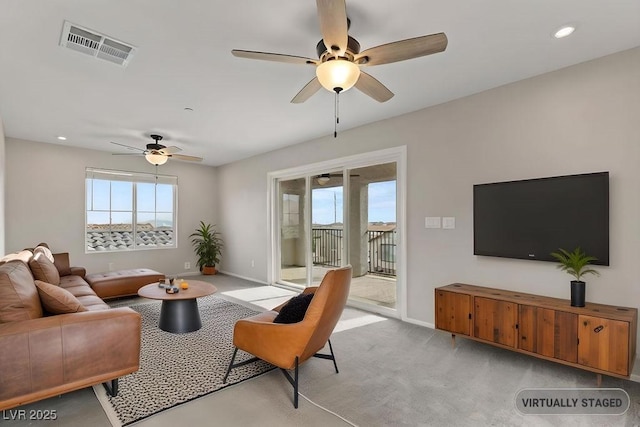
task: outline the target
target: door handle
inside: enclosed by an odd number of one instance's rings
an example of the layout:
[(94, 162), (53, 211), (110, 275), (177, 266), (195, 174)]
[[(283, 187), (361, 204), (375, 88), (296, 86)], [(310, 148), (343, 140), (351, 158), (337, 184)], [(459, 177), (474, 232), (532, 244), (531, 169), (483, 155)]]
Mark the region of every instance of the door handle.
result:
[(597, 333), (601, 332), (604, 328), (604, 326), (602, 325), (600, 325), (595, 328), (594, 327), (594, 332)]

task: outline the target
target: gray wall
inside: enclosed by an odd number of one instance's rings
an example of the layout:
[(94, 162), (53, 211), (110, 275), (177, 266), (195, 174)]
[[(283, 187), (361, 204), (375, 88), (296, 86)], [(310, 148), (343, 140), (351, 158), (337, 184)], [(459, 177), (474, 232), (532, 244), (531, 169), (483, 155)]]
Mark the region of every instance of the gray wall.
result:
[(2, 117), (0, 117), (0, 254), (4, 254), (5, 242), (5, 170), (6, 172), (5, 138)]
[[(170, 161), (158, 169), (158, 173), (178, 176), (178, 248), (149, 250), (130, 252), (95, 253), (85, 254), (84, 245), (85, 167), (91, 167), (152, 173), (156, 170), (143, 157), (131, 156), (114, 156), (106, 152), (7, 138), (6, 143), (6, 252), (16, 251), (43, 241), (48, 243), (54, 252), (69, 252), (73, 264), (86, 267), (89, 272), (107, 271), (111, 262), (115, 269), (147, 267), (169, 274), (196, 273), (195, 257), (188, 237), (198, 226), (200, 220), (216, 224), (217, 181), (215, 168), (176, 161)], [(191, 262), (191, 271), (184, 270), (184, 261)]]
[[(219, 167), (219, 216), (227, 242), (223, 270), (261, 281), (267, 281), (267, 172), (405, 144), (408, 153), (407, 178), (407, 301), (408, 317), (418, 322), (434, 324), (434, 288), (454, 282), (462, 282), (558, 297), (568, 298), (570, 276), (557, 270), (553, 263), (513, 260), (474, 256), (472, 244), (472, 185), (478, 183), (610, 170), (610, 224), (611, 266), (599, 268), (602, 277), (588, 276), (587, 300), (611, 304), (638, 306), (640, 294), (636, 267), (640, 238), (640, 62), (640, 47), (409, 114), (342, 132), (335, 141), (327, 127), (327, 137)], [(424, 229), (424, 216), (455, 216), (455, 230)], [(342, 100), (342, 108), (349, 109), (348, 93)], [(576, 206), (576, 215), (588, 206)]]

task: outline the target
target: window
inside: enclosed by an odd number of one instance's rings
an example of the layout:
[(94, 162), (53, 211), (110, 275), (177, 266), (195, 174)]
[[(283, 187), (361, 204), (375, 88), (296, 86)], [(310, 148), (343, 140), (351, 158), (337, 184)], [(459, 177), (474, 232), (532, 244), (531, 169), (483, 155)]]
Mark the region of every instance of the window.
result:
[(299, 195), (284, 193), (282, 196), (282, 233), (283, 239), (295, 239), (299, 237), (300, 215), (299, 207), (300, 203), (300, 197)]
[(299, 195), (285, 193), (283, 196), (283, 225), (288, 226), (293, 225), (297, 226), (299, 223)]
[(85, 230), (86, 252), (119, 251), (178, 247), (174, 232), (176, 225), (177, 176), (158, 175), (86, 168), (86, 219)]

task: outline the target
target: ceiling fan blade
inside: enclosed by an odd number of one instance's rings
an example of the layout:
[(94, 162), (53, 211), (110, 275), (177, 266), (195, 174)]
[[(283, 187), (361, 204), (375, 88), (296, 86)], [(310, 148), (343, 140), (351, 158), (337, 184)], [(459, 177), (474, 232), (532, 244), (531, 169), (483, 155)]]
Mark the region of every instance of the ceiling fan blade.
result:
[(139, 152), (141, 153), (112, 153), (112, 155), (125, 156), (141, 156), (145, 154), (144, 152)]
[(233, 49), (232, 54), (237, 57), (251, 59), (264, 60), (287, 63), (300, 64), (311, 64), (316, 65), (319, 61), (309, 58), (284, 54), (262, 52), (241, 50)]
[(376, 79), (370, 75), (362, 71), (361, 70), (358, 80), (355, 85), (355, 87), (365, 94), (371, 97), (379, 102), (385, 102), (392, 98), (395, 95), (390, 90)]
[(291, 101), (291, 103), (303, 103), (318, 91), (322, 87), (317, 77), (316, 77), (306, 84)]
[(200, 157), (186, 155), (178, 154), (170, 154), (166, 156), (172, 158), (174, 158), (179, 160), (192, 161), (201, 161), (204, 159)]
[(398, 41), (382, 45), (365, 50), (355, 57), (354, 61), (361, 65), (375, 65), (386, 64), (405, 60), (428, 55), (444, 51), (446, 49), (448, 41), (444, 32), (435, 34)]
[(144, 152), (146, 150), (144, 149), (143, 149), (126, 145), (120, 143), (114, 142), (111, 141), (110, 143), (124, 147), (131, 150), (135, 150)]
[(166, 155), (171, 155), (179, 152), (183, 150), (182, 149), (178, 147), (174, 146), (169, 146), (171, 147), (166, 147), (159, 150), (158, 151), (159, 154)]
[(326, 48), (335, 55), (339, 56), (343, 56), (346, 50), (348, 42), (348, 25), (345, 0), (316, 0), (321, 32)]

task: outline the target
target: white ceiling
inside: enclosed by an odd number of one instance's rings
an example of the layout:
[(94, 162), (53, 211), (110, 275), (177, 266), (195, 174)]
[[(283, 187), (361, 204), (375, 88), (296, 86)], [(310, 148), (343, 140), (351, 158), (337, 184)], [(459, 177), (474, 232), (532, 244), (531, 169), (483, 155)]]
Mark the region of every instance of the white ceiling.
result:
[[(313, 67), (236, 58), (230, 54), (231, 48), (316, 57), (315, 44), (321, 39), (314, 0), (211, 1), (199, 0), (1, 0), (0, 5), (0, 114), (8, 137), (122, 153), (111, 141), (144, 148), (152, 132), (164, 135), (166, 145), (179, 145), (184, 153), (204, 157), (204, 164), (219, 165), (333, 133), (333, 95), (323, 89), (304, 104), (290, 104), (291, 98), (315, 75)], [(487, 0), (483, 1), (371, 0), (347, 0), (347, 13), (351, 20), (350, 34), (360, 42), (362, 50), (392, 41), (445, 31), (449, 41), (446, 52), (398, 63), (370, 67), (366, 70), (395, 93), (395, 97), (382, 105), (354, 89), (340, 96), (340, 131), (406, 113), (640, 45), (640, 0)], [(64, 20), (134, 45), (138, 50), (126, 69), (58, 46)], [(578, 28), (572, 36), (557, 41), (551, 34), (564, 23), (574, 23)], [(67, 141), (57, 141), (59, 135), (67, 136)]]

